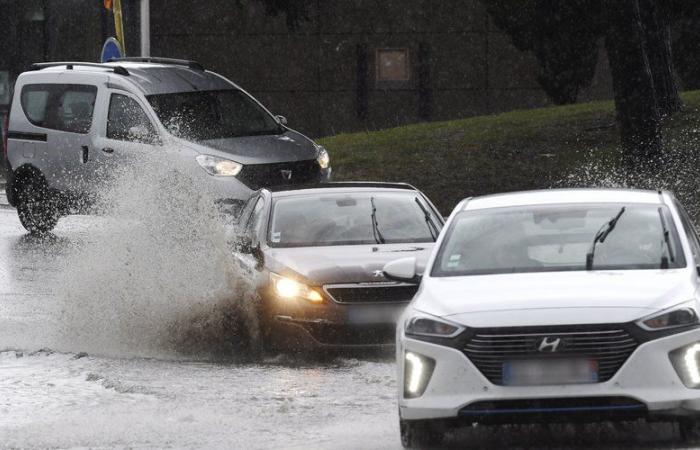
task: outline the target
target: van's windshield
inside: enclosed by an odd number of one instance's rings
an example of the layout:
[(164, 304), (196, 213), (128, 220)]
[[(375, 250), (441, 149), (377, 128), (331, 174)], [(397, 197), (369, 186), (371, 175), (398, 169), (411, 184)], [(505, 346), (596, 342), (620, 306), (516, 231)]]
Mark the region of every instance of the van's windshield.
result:
[(200, 142), (211, 140), (245, 136), (279, 134), (284, 131), (274, 118), (249, 96), (240, 90), (215, 90), (151, 95), (147, 98), (164, 126), (175, 136), (191, 141)]

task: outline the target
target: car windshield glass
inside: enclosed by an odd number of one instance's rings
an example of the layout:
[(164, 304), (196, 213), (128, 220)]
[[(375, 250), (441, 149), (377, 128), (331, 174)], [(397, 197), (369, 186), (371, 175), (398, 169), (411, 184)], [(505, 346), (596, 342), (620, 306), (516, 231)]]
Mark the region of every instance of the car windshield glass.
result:
[(274, 203), (268, 239), (269, 245), (276, 247), (293, 247), (395, 243), (419, 243), (434, 242), (433, 234), (441, 226), (432, 215), (432, 209), (425, 207), (431, 214), (428, 218), (421, 207), (426, 205), (420, 198), (420, 205), (415, 201), (419, 197), (414, 193), (374, 193), (345, 193), (283, 198), (277, 199)]
[[(499, 208), (462, 212), (455, 219), (447, 233), (433, 267), (432, 276), (449, 276), (530, 272), (586, 270), (587, 255), (597, 234), (624, 207), (624, 214), (620, 215), (613, 231), (596, 244), (592, 270), (623, 270), (673, 268), (685, 267), (685, 260), (670, 213), (665, 206), (637, 204), (597, 204), (593, 205), (566, 205)], [(668, 240), (664, 235), (664, 229), (668, 230)]]
[(146, 97), (163, 124), (173, 135), (190, 141), (199, 142), (211, 140), (245, 136), (280, 134), (283, 130), (273, 117), (248, 95), (239, 90), (217, 90), (151, 95)]

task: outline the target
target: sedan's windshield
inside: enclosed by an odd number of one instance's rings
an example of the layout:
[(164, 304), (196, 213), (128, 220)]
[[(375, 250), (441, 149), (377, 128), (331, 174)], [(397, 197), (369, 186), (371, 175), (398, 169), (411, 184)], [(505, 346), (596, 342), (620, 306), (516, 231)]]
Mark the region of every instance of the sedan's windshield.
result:
[(283, 130), (273, 117), (249, 96), (240, 90), (217, 90), (151, 95), (146, 97), (163, 124), (173, 135), (190, 141), (199, 142), (211, 140), (245, 136), (280, 134)]
[[(599, 204), (595, 205), (566, 205), (501, 208), (462, 212), (455, 219), (439, 252), (432, 272), (432, 276), (446, 276), (574, 270), (587, 270), (587, 258), (591, 260), (588, 269), (599, 270), (623, 270), (673, 268), (685, 267), (685, 260), (670, 213), (665, 206), (634, 204)], [(600, 239), (601, 230), (609, 230), (604, 239)], [(614, 231), (609, 226), (610, 221), (616, 217)], [(595, 240), (594, 257), (589, 256)]]
[(349, 193), (281, 198), (275, 201), (273, 209), (268, 239), (270, 245), (274, 247), (292, 247), (394, 243), (417, 243), (434, 242), (439, 232), (441, 225), (434, 216), (434, 212), (414, 193)]

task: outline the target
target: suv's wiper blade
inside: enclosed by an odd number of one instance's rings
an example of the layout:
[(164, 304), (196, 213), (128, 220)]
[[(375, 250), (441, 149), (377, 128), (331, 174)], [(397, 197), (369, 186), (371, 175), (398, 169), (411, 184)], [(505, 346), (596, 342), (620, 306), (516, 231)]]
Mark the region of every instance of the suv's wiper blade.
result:
[(375, 201), (374, 197), (370, 197), (370, 201), (372, 209), (371, 216), (373, 231), (374, 238), (377, 243), (382, 244), (386, 242), (379, 228), (376, 216), (376, 208)]
[(586, 256), (586, 270), (593, 270), (593, 263), (595, 252), (595, 248), (598, 243), (603, 243), (612, 230), (614, 229), (618, 221), (627, 208), (623, 206), (617, 214), (611, 219), (602, 225), (596, 234), (593, 241), (589, 251)]
[(423, 212), (425, 220), (433, 241), (436, 241), (439, 234), (439, 232), (436, 227), (432, 220), (432, 216), (429, 211), (420, 201), (418, 197), (413, 198)]
[(662, 208), (658, 208), (658, 212), (662, 228), (663, 237), (667, 250), (668, 257), (662, 256), (661, 263), (661, 269), (669, 269), (669, 259), (671, 262), (675, 262), (675, 258), (672, 247), (670, 241), (670, 234), (666, 224), (666, 221), (664, 217)]

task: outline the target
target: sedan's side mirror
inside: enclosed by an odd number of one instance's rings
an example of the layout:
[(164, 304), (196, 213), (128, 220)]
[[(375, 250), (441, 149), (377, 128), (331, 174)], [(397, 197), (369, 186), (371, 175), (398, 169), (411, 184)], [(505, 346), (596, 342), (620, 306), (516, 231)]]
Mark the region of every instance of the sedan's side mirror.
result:
[(288, 122), (287, 121), (286, 117), (281, 115), (277, 115), (276, 117), (275, 115), (276, 120), (282, 125), (287, 125)]
[(383, 266), (383, 271), (384, 275), (387, 279), (401, 282), (418, 284), (421, 280), (421, 275), (417, 274), (417, 260), (413, 257), (406, 257), (389, 262)]

